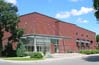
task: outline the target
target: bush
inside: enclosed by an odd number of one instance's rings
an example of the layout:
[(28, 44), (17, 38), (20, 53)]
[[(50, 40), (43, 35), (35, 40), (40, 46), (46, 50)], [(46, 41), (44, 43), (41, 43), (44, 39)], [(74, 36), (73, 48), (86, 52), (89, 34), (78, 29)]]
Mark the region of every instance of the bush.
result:
[(96, 50), (99, 50), (99, 47), (96, 47)]
[(25, 47), (21, 41), (20, 41), (17, 46), (16, 52), (17, 56), (17, 57), (21, 57), (25, 56), (25, 51), (26, 51)]
[(39, 58), (39, 59), (43, 58), (43, 54), (40, 52), (34, 52), (32, 53), (31, 53), (30, 57), (33, 58)]
[(85, 54), (89, 54), (87, 55), (92, 54), (98, 54), (99, 52), (99, 50), (81, 50), (80, 53)]
[(25, 56), (32, 56), (30, 55), (34, 52), (27, 51), (23, 54), (25, 54)]
[(6, 51), (4, 51), (6, 50), (2, 51), (1, 56), (4, 57), (6, 56)]
[(3, 50), (5, 51), (2, 51), (2, 57), (16, 57), (16, 50), (9, 50), (11, 51), (7, 50)]
[(11, 43), (7, 43), (9, 44), (5, 46), (5, 50), (3, 51), (2, 52), (2, 56), (11, 57), (16, 57), (16, 50), (13, 50), (12, 45)]

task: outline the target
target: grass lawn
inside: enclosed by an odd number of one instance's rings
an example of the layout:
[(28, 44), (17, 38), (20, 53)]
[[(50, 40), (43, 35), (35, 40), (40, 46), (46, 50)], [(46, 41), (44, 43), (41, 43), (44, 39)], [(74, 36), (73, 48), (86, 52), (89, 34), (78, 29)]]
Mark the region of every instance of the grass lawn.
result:
[(22, 61), (26, 61), (39, 60), (44, 60), (44, 59), (32, 58), (28, 58), (16, 57), (9, 57), (7, 58), (3, 58), (1, 59), (8, 60), (13, 60)]

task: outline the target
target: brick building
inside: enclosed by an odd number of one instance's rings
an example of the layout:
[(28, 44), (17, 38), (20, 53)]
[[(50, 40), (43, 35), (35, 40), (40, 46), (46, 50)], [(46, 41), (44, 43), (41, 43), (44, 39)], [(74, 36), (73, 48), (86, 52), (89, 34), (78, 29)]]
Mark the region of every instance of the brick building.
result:
[(51, 17), (35, 12), (34, 12), (32, 13), (31, 13), (20, 16), (20, 20), (19, 27), (24, 29), (24, 34), (22, 38), (21, 36), (21, 39), (25, 44), (26, 49), (29, 51), (34, 51), (49, 52), (54, 53), (61, 52), (59, 53), (72, 52), (78, 52), (79, 50), (94, 49), (95, 49), (96, 43), (96, 41), (95, 36), (96, 36), (95, 32), (90, 31), (80, 27), (74, 24), (69, 23), (61, 21)]

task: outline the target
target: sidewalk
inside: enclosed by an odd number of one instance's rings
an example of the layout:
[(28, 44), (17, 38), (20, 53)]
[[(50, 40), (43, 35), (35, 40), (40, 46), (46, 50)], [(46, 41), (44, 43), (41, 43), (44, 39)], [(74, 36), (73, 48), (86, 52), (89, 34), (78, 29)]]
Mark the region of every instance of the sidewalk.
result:
[(17, 63), (32, 63), (35, 62), (33, 63), (42, 62), (49, 62), (58, 60), (67, 59), (72, 59), (76, 58), (85, 57), (89, 55), (85, 55), (77, 53), (64, 53), (66, 54), (60, 53), (56, 53), (58, 54), (52, 54), (53, 58), (47, 58), (43, 60), (39, 60), (31, 61), (20, 61), (10, 60), (6, 60), (0, 59), (0, 62), (4, 62)]

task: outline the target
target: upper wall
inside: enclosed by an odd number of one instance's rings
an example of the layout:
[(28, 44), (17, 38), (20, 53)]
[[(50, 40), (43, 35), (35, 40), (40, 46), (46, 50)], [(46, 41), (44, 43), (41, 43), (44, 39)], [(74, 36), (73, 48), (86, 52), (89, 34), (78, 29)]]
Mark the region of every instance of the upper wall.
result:
[(21, 16), (20, 15), (20, 20), (19, 27), (24, 29), (25, 34), (43, 34), (54, 35), (69, 36), (73, 37), (74, 39), (74, 37), (77, 38), (83, 38), (81, 39), (85, 38), (88, 39), (86, 38), (90, 38), (90, 39), (95, 37), (95, 33), (91, 31), (81, 28), (73, 24), (60, 21), (60, 20), (55, 19), (51, 17), (49, 17), (45, 15), (35, 12), (33, 13), (28, 14)]
[(56, 20), (43, 16), (36, 13), (32, 13), (34, 14), (25, 15), (20, 17), (20, 20), (19, 27), (23, 28), (25, 32), (25, 34), (44, 34), (55, 35), (56, 34), (55, 29), (56, 31), (56, 27), (55, 24)]

